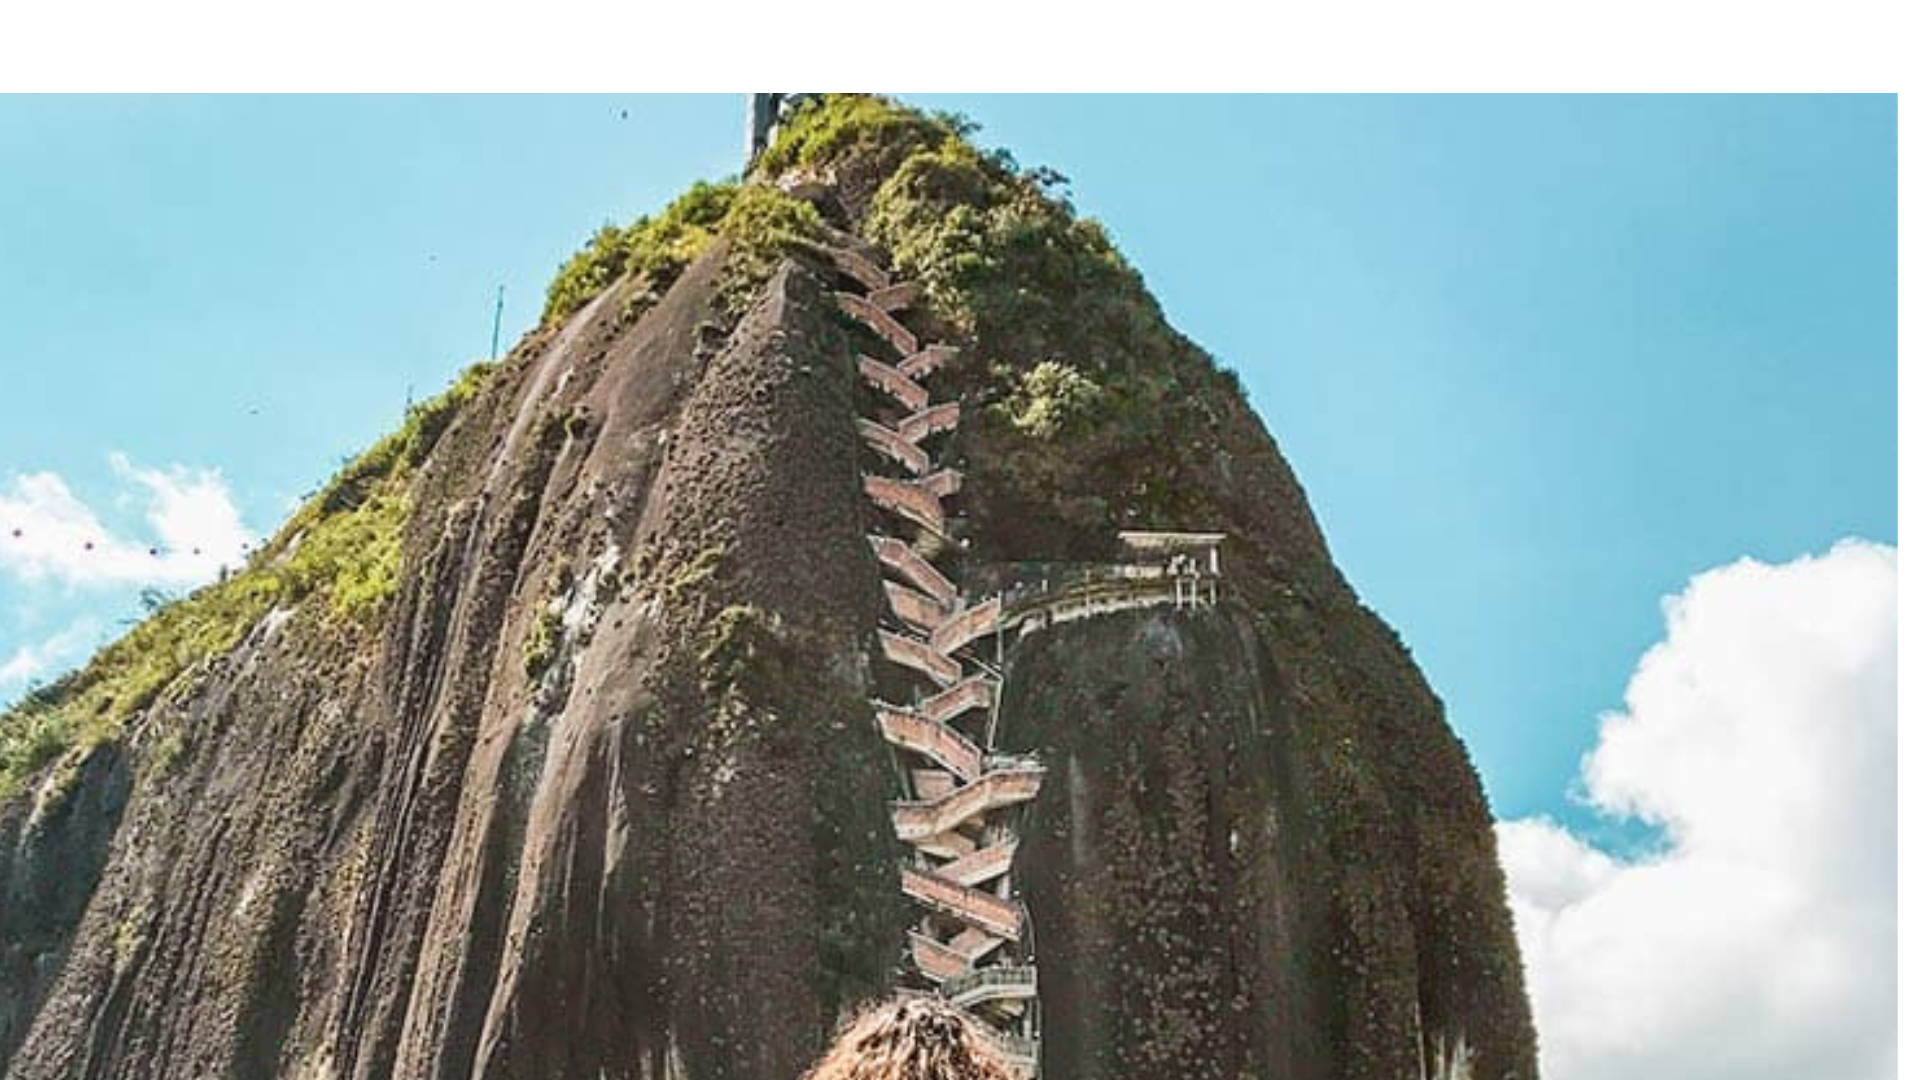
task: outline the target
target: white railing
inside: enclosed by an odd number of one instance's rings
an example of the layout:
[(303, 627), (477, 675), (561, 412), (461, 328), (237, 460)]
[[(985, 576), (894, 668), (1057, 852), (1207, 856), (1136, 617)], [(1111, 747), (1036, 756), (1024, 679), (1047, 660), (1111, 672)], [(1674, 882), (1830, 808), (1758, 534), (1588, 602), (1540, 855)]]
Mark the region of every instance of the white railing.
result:
[(1038, 1066), (1039, 1043), (1037, 1039), (1006, 1032), (987, 1026), (988, 1038), (1004, 1058), (1017, 1069), (1029, 1074), (1033, 1073)]
[(941, 985), (941, 994), (954, 1004), (964, 1007), (984, 1000), (1014, 998), (1032, 998), (1037, 992), (1036, 969), (1030, 965), (1003, 965), (977, 969), (948, 980)]

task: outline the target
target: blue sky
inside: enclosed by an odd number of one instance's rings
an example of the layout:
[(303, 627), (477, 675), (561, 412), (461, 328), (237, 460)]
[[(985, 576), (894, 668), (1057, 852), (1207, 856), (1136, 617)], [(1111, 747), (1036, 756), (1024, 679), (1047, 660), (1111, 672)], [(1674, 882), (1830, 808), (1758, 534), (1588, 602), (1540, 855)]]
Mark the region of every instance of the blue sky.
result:
[[(1104, 220), (1182, 330), (1238, 371), (1309, 493), (1338, 561), (1365, 599), (1401, 631), (1469, 745), (1501, 817), (1553, 812), (1606, 832), (1565, 800), (1601, 713), (1617, 708), (1637, 660), (1663, 633), (1661, 601), (1703, 571), (1747, 555), (1778, 561), (1851, 537), (1895, 541), (1895, 109), (1891, 98), (1154, 98), (908, 97), (980, 120), (982, 140), (1068, 174), (1077, 207)], [(46, 499), (93, 514), (130, 564), (177, 510), (230, 491), (243, 523), (207, 532), (209, 545), (270, 532), (296, 500), (487, 348), (495, 286), (506, 285), (505, 341), (532, 325), (551, 271), (595, 226), (652, 211), (691, 182), (737, 170), (742, 106), (727, 98), (0, 98), (0, 513)], [(78, 661), (136, 611), (139, 568), (89, 578), (7, 555), (0, 530), (0, 701)], [(204, 561), (155, 569), (172, 587), (205, 572)]]

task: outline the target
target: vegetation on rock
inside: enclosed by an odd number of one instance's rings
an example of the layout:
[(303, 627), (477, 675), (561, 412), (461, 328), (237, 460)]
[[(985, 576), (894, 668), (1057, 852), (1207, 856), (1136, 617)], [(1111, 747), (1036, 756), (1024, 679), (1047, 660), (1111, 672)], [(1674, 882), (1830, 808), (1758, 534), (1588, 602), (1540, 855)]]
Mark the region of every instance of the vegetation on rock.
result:
[[(860, 94), (836, 94), (806, 98), (756, 165), (758, 176), (777, 176), (791, 169), (834, 174), (839, 181), (881, 180), (899, 166), (903, 157), (917, 147), (964, 139), (974, 128), (966, 119), (952, 115), (931, 115), (903, 108), (882, 97)], [(860, 177), (838, 175), (850, 166)]]
[(812, 205), (765, 186), (699, 182), (655, 217), (643, 217), (624, 228), (607, 224), (561, 268), (549, 286), (542, 322), (548, 325), (568, 317), (614, 283), (629, 275), (635, 280), (637, 298), (646, 305), (656, 301), (707, 247), (723, 238), (731, 243), (728, 276), (722, 287), (722, 301), (735, 315), (774, 268), (778, 255), (794, 240), (816, 238), (822, 224)]
[(483, 386), (492, 367), (480, 363), (468, 369), (444, 394), (411, 407), (401, 427), (347, 465), (238, 571), (187, 596), (164, 604), (75, 673), (30, 693), (0, 717), (0, 802), (15, 794), (30, 774), (77, 747), (83, 751), (120, 737), (130, 720), (175, 685), (234, 648), (270, 610), (313, 596), (325, 597), (324, 616), (344, 633), (372, 627), (399, 580), (402, 530), (408, 518), (413, 474), (459, 411)]
[[(756, 166), (755, 176), (774, 179), (791, 172), (832, 176), (856, 231), (891, 251), (899, 276), (922, 283), (935, 316), (969, 346), (960, 376), (988, 407), (974, 414), (963, 433), (970, 484), (988, 494), (978, 501), (1028, 525), (1018, 532), (1023, 555), (1096, 556), (1116, 528), (1187, 520), (1206, 506), (1206, 455), (1193, 452), (1245, 396), (1237, 378), (1167, 326), (1156, 302), (1096, 221), (1080, 217), (1055, 190), (1065, 179), (1048, 168), (1022, 169), (1007, 151), (983, 151), (967, 140), (974, 126), (958, 116), (923, 114), (874, 95), (836, 94), (806, 98)], [(549, 287), (544, 322), (558, 322), (628, 275), (640, 304), (652, 304), (700, 252), (722, 238), (730, 244), (721, 305), (735, 317), (794, 240), (820, 237), (824, 224), (816, 207), (767, 183), (699, 183), (660, 213), (622, 228), (606, 225), (564, 266)], [(990, 509), (980, 524), (992, 535)]]
[(985, 152), (966, 140), (972, 126), (955, 117), (929, 117), (867, 95), (827, 95), (800, 108), (760, 165), (768, 176), (796, 167), (835, 175), (860, 233), (891, 251), (899, 276), (923, 284), (930, 305), (951, 332), (969, 343), (959, 376), (988, 407), (973, 414), (962, 432), (976, 507), (997, 505), (1042, 527), (1020, 530), (1021, 555), (1094, 555), (1116, 528), (1191, 520), (1209, 504), (1204, 446), (1224, 415), (1245, 403), (1239, 380), (1166, 325), (1158, 305), (1097, 222), (1077, 216), (1071, 203), (1053, 191), (1064, 179), (1048, 168), (1022, 170), (1006, 151)]
[(531, 681), (537, 681), (545, 672), (554, 659), (559, 646), (562, 633), (562, 617), (560, 612), (550, 605), (540, 611), (522, 647), (522, 659), (523, 669)]

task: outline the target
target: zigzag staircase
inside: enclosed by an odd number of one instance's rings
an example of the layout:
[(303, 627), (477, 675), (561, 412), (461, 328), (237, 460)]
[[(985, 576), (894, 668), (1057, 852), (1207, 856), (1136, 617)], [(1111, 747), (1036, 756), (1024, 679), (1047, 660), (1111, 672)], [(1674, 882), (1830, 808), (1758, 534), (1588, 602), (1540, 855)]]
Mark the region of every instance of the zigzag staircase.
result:
[(907, 933), (907, 993), (936, 993), (980, 1018), (1015, 1070), (1027, 1078), (1038, 1075), (1040, 1030), (1033, 928), (1011, 880), (1021, 812), (1038, 794), (1046, 771), (1034, 758), (997, 752), (1000, 670), (972, 652), (975, 641), (1010, 631), (1014, 641), (1064, 623), (1153, 606), (1198, 607), (1215, 602), (1219, 534), (1121, 533), (1120, 542), (1136, 551), (1162, 554), (1198, 542), (1206, 554), (1205, 567), (1184, 554), (1157, 565), (1141, 562), (1081, 567), (1064, 579), (1043, 578), (982, 598), (968, 599), (942, 566), (958, 561), (945, 502), (961, 492), (963, 475), (939, 464), (939, 444), (961, 421), (959, 402), (934, 402), (924, 381), (959, 355), (954, 346), (922, 343), (897, 317), (921, 295), (915, 283), (898, 282), (849, 241), (817, 250), (852, 290), (835, 293), (840, 310), (867, 330), (880, 348), (857, 357), (859, 376), (874, 391), (854, 427), (872, 456), (862, 489), (878, 512), (868, 538), (882, 573), (888, 615), (876, 632), (882, 655), (916, 687), (907, 703), (873, 702), (877, 731), (893, 748), (904, 791), (891, 810), (895, 833), (913, 852), (901, 869), (901, 890), (922, 909), (918, 924)]
[(918, 285), (894, 282), (881, 266), (850, 246), (823, 252), (851, 288), (835, 295), (841, 310), (872, 333), (882, 355), (859, 356), (858, 372), (875, 393), (855, 427), (874, 457), (862, 485), (885, 525), (869, 536), (882, 570), (889, 617), (877, 632), (882, 654), (920, 688), (907, 703), (873, 702), (878, 732), (893, 748), (906, 791), (891, 807), (896, 835), (913, 849), (901, 872), (901, 888), (923, 911), (908, 937), (909, 989), (940, 994), (985, 1022), (1009, 1060), (1026, 1076), (1038, 1072), (1039, 1022), (1030, 928), (1011, 881), (1018, 812), (1038, 794), (1045, 770), (1034, 760), (997, 754), (991, 742), (999, 696), (999, 675), (970, 654), (969, 645), (1000, 627), (999, 598), (969, 604), (939, 563), (955, 556), (945, 502), (961, 491), (963, 476), (939, 466), (935, 444), (961, 422), (958, 402), (933, 402), (923, 381), (958, 355), (954, 347), (921, 343), (895, 316), (919, 299)]

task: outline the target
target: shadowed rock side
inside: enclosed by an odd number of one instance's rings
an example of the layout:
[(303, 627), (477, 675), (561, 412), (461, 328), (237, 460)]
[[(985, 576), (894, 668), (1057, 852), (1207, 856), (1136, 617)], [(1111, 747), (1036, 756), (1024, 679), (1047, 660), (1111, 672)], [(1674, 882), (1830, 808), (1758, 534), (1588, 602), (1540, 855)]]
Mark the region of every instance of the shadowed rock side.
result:
[(67, 946), (99, 878), (132, 782), (125, 755), (111, 746), (88, 756), (77, 772), (73, 796), (43, 810), (25, 798), (0, 807), (0, 1061), (23, 1038), (60, 967)]
[(277, 612), (156, 711), (181, 712), (192, 741), (169, 770), (142, 773), (123, 816), (127, 766), (105, 749), (55, 816), (28, 824), (29, 799), (6, 808), (0, 1050), (9, 1080), (67, 1077), (734, 1077), (791, 1080), (812, 1059), (842, 1007), (885, 988), (905, 914), (892, 869), (888, 760), (866, 714), (867, 633), (881, 599), (861, 521), (851, 353), (807, 272), (781, 270), (728, 338), (711, 319), (719, 252), (690, 269), (660, 304), (632, 321), (611, 292), (560, 330), (529, 340), (441, 441), (417, 486), (402, 588), (379, 640), (347, 641), (315, 611)]
[[(1360, 656), (1351, 664), (1302, 644), (1236, 604), (1218, 609), (1119, 615), (1036, 634), (1015, 652), (1003, 701), (1008, 740), (1037, 748), (1055, 778), (1035, 806), (1017, 862), (1037, 926), (1048, 1074), (1080, 1077), (1416, 1077), (1432, 1074), (1440, 1047), (1470, 1046), (1474, 1078), (1532, 1076), (1532, 1050), (1516, 962), (1499, 944), (1508, 931), (1504, 906), (1467, 886), (1497, 872), (1491, 842), (1469, 845), (1470, 865), (1458, 865), (1461, 834), (1491, 831), (1484, 805), (1429, 803), (1425, 793), (1458, 781), (1457, 774), (1423, 779), (1370, 759), (1405, 728), (1445, 729), (1431, 705), (1404, 715), (1370, 714), (1335, 697), (1403, 659)], [(1465, 767), (1458, 745), (1430, 750)]]

